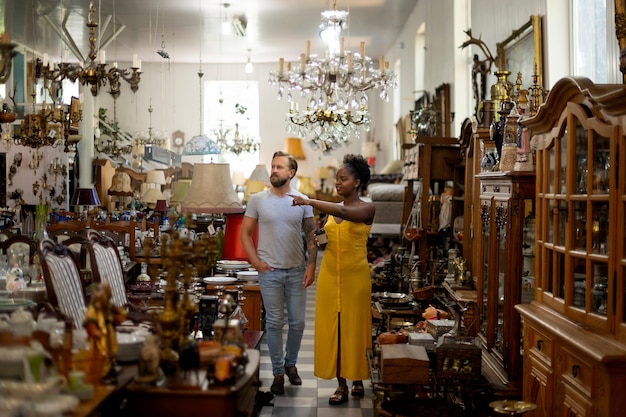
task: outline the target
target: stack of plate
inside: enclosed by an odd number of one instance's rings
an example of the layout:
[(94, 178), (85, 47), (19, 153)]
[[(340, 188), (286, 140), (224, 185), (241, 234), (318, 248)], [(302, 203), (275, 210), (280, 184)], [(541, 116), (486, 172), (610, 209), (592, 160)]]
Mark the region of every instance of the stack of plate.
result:
[(244, 280), (250, 282), (258, 282), (258, 271), (254, 270), (249, 270), (245, 271), (239, 271), (237, 272), (237, 276), (240, 280)]
[(238, 271), (250, 268), (250, 263), (246, 261), (232, 260), (221, 260), (217, 262), (217, 266), (224, 271)]
[(138, 360), (146, 338), (149, 333), (145, 327), (137, 326), (121, 326), (117, 328), (116, 333), (118, 345), (118, 351), (116, 357), (117, 360), (121, 362), (132, 362)]

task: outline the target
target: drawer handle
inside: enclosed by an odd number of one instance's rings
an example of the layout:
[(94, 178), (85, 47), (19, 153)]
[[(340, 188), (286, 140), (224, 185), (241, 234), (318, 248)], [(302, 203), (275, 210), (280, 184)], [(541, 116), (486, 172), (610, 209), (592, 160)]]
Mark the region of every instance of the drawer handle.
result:
[(573, 365), (572, 368), (572, 374), (575, 379), (577, 377), (580, 370), (580, 367), (577, 365)]
[(543, 346), (543, 340), (537, 340), (536, 345), (538, 351), (541, 351)]

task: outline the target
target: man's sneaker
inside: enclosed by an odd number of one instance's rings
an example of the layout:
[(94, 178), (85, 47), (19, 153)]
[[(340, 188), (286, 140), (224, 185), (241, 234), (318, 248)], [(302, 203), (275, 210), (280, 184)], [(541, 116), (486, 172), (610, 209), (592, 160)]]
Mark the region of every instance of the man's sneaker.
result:
[(302, 385), (302, 380), (299, 375), (298, 375), (296, 366), (285, 366), (285, 372), (288, 377), (289, 380), (292, 385)]
[(273, 394), (278, 395), (283, 395), (285, 391), (284, 388), (284, 375), (278, 375), (274, 377), (274, 380), (270, 388), (270, 390)]

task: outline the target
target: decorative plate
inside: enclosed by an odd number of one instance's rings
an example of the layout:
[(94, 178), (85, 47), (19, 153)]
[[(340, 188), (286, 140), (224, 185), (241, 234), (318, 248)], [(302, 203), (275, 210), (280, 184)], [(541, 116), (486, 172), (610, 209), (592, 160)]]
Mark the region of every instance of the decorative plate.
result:
[(258, 281), (258, 271), (240, 271), (238, 272), (237, 273), (237, 277), (240, 279), (248, 281)]
[(237, 281), (237, 278), (231, 277), (205, 277), (203, 280), (205, 283), (210, 284), (231, 283)]

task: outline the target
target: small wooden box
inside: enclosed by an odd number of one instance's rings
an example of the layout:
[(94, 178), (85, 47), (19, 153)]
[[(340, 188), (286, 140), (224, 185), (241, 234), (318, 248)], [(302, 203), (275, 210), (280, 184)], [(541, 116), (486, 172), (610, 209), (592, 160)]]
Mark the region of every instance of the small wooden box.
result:
[(432, 335), (428, 333), (422, 332), (408, 332), (408, 341), (410, 345), (422, 346), (426, 348), (427, 351), (435, 351), (436, 345), (436, 341)]
[(390, 384), (413, 384), (424, 385), (429, 383), (429, 359), (426, 350), (423, 346), (418, 346), (406, 344), (389, 344), (387, 345), (381, 345), (381, 379), (383, 383)]
[(426, 329), (428, 333), (432, 335), (435, 340), (438, 340), (440, 336), (441, 336), (454, 328), (455, 322), (454, 320), (442, 319), (444, 320), (426, 320)]
[(449, 337), (443, 336), (438, 340), (437, 347), (437, 377), (442, 378), (467, 379), (478, 379), (481, 375), (481, 368), (482, 350), (478, 338), (472, 337)]

